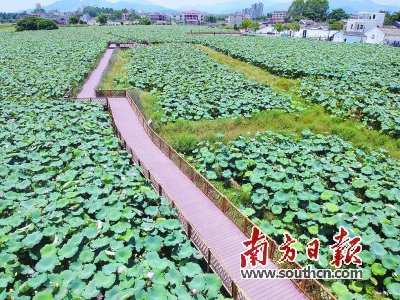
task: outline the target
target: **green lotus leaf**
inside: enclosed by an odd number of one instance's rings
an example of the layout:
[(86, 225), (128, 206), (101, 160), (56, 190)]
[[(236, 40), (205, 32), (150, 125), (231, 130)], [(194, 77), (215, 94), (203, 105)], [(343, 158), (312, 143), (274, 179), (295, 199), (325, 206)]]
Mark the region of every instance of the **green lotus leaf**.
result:
[(27, 282), (29, 286), (35, 289), (36, 289), (42, 285), (47, 279), (48, 278), (47, 274), (41, 274), (37, 276), (32, 278), (29, 278)]
[(236, 167), (239, 171), (243, 171), (247, 169), (248, 166), (247, 165), (244, 161), (240, 160), (239, 160), (235, 162)]
[(363, 284), (360, 282), (356, 281), (352, 281), (349, 285), (348, 288), (358, 293), (360, 293), (363, 289)]
[(364, 180), (355, 180), (352, 182), (352, 186), (356, 188), (363, 188), (366, 184)]
[(44, 257), (52, 255), (56, 255), (57, 253), (57, 249), (55, 244), (47, 244), (40, 250), (41, 256)]
[(223, 177), (228, 179), (232, 177), (232, 173), (228, 168), (226, 171), (225, 169), (222, 173), (222, 175)]
[(253, 188), (253, 186), (249, 183), (242, 185), (242, 190), (245, 192), (251, 192)]
[(382, 276), (386, 274), (387, 270), (387, 269), (382, 266), (382, 264), (378, 263), (374, 263), (373, 265), (372, 263), (371, 269), (373, 274), (378, 276)]
[(43, 236), (44, 235), (40, 232), (37, 231), (27, 235), (22, 241), (22, 242), (26, 247), (31, 248), (36, 245), (42, 240)]
[(343, 295), (344, 293), (349, 292), (347, 286), (343, 284), (338, 281), (337, 281), (332, 284), (332, 289), (335, 294), (339, 296)]
[(78, 277), (81, 279), (87, 279), (91, 277), (94, 273), (96, 270), (96, 266), (93, 264), (88, 264), (84, 265), (83, 269), (78, 272)]
[(199, 292), (203, 291), (205, 289), (206, 285), (205, 277), (200, 275), (199, 276), (195, 276), (188, 284), (188, 286), (191, 290), (195, 289)]
[(281, 204), (285, 204), (289, 199), (290, 194), (286, 193), (283, 191), (279, 191), (274, 194), (274, 198), (273, 199), (277, 202)]
[(209, 179), (210, 180), (214, 180), (218, 178), (216, 173), (213, 171), (208, 171), (206, 176), (208, 180)]
[(163, 240), (161, 237), (157, 236), (146, 236), (144, 240), (144, 245), (147, 251), (153, 251), (158, 252), (161, 248), (163, 241)]
[(353, 293), (346, 291), (348, 292), (344, 292), (338, 299), (339, 300), (353, 300), (355, 295)]
[(93, 279), (86, 287), (82, 295), (85, 299), (89, 299), (94, 298), (100, 294), (100, 289), (99, 291), (96, 287), (95, 281)]
[(387, 254), (383, 256), (382, 260), (382, 264), (384, 268), (391, 270), (395, 270), (396, 268), (400, 263), (400, 258), (399, 256), (395, 256)]
[(335, 194), (331, 191), (329, 190), (324, 190), (320, 196), (321, 199), (327, 201), (329, 201), (334, 195)]
[(204, 154), (203, 153), (204, 159), (204, 161), (207, 163), (213, 163), (215, 159), (215, 155), (213, 153), (209, 152), (208, 152)]
[(92, 227), (87, 227), (89, 228), (86, 228), (82, 230), (82, 234), (88, 238), (88, 239), (92, 239), (96, 237), (98, 233), (96, 228)]
[(325, 205), (327, 210), (332, 213), (334, 213), (338, 211), (339, 211), (339, 207), (336, 204), (332, 203), (326, 203), (326, 205)]
[(390, 285), (388, 289), (388, 293), (395, 299), (400, 299), (400, 283), (394, 283)]
[(36, 265), (35, 268), (38, 272), (43, 272), (52, 271), (59, 262), (58, 257), (55, 255), (49, 255), (40, 259)]
[(312, 190), (313, 190), (320, 193), (323, 193), (325, 190), (324, 186), (320, 183), (315, 183), (314, 185), (313, 183)]
[(308, 227), (308, 229), (309, 233), (314, 235), (318, 234), (319, 231), (318, 226), (312, 226)]
[(192, 278), (196, 276), (197, 275), (202, 274), (201, 267), (197, 264), (190, 262), (185, 265), (181, 267), (180, 268), (180, 274), (185, 277), (188, 277)]
[(399, 231), (398, 230), (397, 228), (391, 225), (383, 224), (382, 227), (382, 231), (387, 237), (392, 238), (390, 237), (395, 237), (397, 236)]
[(375, 261), (375, 256), (368, 251), (364, 250), (359, 254), (359, 256), (362, 260), (363, 264), (369, 264), (369, 265), (374, 263)]
[(38, 292), (32, 299), (33, 300), (53, 300), (54, 298), (51, 291), (49, 291), (45, 290), (45, 291)]
[(157, 206), (148, 206), (150, 207), (145, 207), (147, 208), (143, 211), (148, 215), (151, 216), (155, 216), (159, 214), (159, 211)]
[(366, 196), (371, 199), (378, 199), (380, 198), (380, 194), (379, 191), (375, 190), (372, 190), (368, 189), (365, 193)]
[(80, 260), (84, 263), (92, 262), (94, 258), (94, 252), (87, 250), (80, 252), (79, 257)]
[(178, 286), (182, 284), (183, 278), (178, 270), (171, 268), (165, 276), (166, 280), (167, 280), (173, 285)]
[(129, 247), (125, 247), (120, 249), (115, 252), (115, 257), (117, 261), (122, 263), (127, 264), (129, 259), (132, 255), (132, 249)]

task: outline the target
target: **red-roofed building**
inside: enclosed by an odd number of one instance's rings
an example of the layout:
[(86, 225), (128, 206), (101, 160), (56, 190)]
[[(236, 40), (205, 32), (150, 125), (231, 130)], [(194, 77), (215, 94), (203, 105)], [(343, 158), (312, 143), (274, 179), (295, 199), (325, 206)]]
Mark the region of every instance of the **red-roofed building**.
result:
[(181, 12), (179, 15), (179, 23), (183, 24), (184, 23), (188, 24), (189, 25), (196, 25), (204, 23), (204, 18), (206, 14), (204, 13), (202, 13), (196, 10), (188, 10)]

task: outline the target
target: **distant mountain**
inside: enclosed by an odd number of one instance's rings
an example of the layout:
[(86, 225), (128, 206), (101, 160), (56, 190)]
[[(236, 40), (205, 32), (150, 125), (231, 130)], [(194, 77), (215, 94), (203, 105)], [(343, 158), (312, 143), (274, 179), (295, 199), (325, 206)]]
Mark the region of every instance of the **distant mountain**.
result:
[[(229, 2), (224, 3), (220, 3), (213, 5), (209, 5), (185, 6), (180, 8), (180, 10), (189, 9), (196, 9), (201, 11), (205, 11), (209, 13), (220, 14), (224, 14), (236, 12), (241, 12), (245, 8), (250, 7), (252, 3), (261, 2), (264, 4), (264, 13), (271, 12), (278, 10), (287, 10), (291, 4), (291, 2), (287, 3), (280, 3), (271, 1), (255, 0), (237, 0)], [(396, 11), (400, 11), (400, 4), (385, 5), (377, 4), (370, 0), (330, 0), (330, 9), (342, 8), (348, 13), (357, 13), (363, 11), (378, 11), (382, 10), (395, 12)]]
[[(169, 8), (157, 5), (149, 1), (143, 0), (125, 0), (117, 2), (110, 2), (103, 0), (59, 0), (54, 3), (47, 6), (42, 6), (46, 11), (51, 10), (57, 9), (63, 12), (76, 11), (81, 5), (90, 6), (96, 5), (99, 7), (111, 8), (120, 10), (125, 8), (128, 9), (143, 10), (147, 12), (158, 12), (162, 13), (169, 12), (173, 13), (178, 11)], [(30, 9), (26, 11), (34, 10)]]

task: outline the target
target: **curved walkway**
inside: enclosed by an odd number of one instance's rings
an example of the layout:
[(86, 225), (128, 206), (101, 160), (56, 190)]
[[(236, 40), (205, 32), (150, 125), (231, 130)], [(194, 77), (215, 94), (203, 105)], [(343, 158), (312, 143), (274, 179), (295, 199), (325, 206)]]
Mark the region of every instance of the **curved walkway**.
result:
[[(145, 131), (126, 98), (109, 98), (109, 102), (116, 125), (126, 142), (157, 179), (164, 189), (173, 199), (213, 251), (223, 263), (238, 285), (251, 299), (278, 299), (282, 300), (289, 299), (309, 299), (295, 285), (291, 280), (285, 279), (253, 280), (241, 280), (240, 265), (240, 255), (243, 250), (242, 242), (248, 239), (242, 231), (179, 169), (151, 140)], [(95, 97), (94, 89), (98, 84), (112, 54), (112, 50), (108, 50), (98, 67), (90, 77), (79, 95), (80, 98)], [(267, 267), (271, 269), (279, 269), (270, 260)]]

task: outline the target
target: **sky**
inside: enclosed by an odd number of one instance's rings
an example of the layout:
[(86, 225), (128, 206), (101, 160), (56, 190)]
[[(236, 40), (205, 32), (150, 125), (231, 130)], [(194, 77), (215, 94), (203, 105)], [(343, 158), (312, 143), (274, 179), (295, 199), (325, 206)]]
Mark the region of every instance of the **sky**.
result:
[[(40, 2), (43, 7), (50, 4), (56, 2), (55, 0), (0, 0), (0, 12), (13, 12), (25, 9), (33, 8), (35, 7), (35, 3)], [(154, 3), (162, 6), (176, 9), (186, 5), (194, 5), (198, 4), (207, 5), (212, 5), (218, 3), (229, 2), (233, 0), (148, 0)], [(400, 0), (372, 0), (376, 3), (381, 4), (392, 4), (400, 2)], [(292, 2), (292, 0), (273, 0), (273, 2), (277, 2), (286, 3)], [(118, 2), (118, 0), (113, 0), (109, 2)], [(134, 2), (140, 3), (140, 0)], [(364, 0), (357, 0), (362, 2)], [(348, 1), (354, 1), (350, 0)]]

